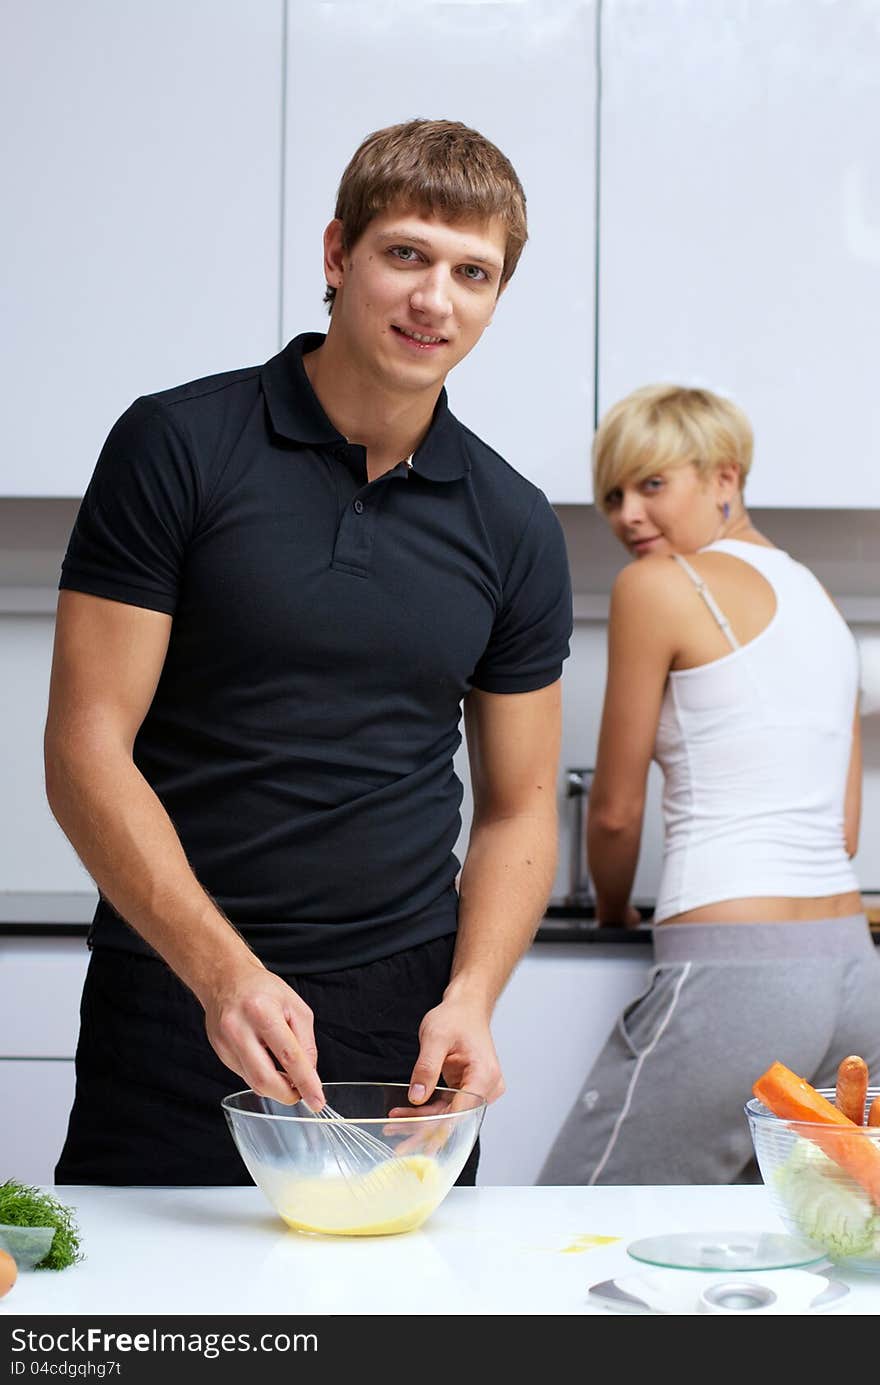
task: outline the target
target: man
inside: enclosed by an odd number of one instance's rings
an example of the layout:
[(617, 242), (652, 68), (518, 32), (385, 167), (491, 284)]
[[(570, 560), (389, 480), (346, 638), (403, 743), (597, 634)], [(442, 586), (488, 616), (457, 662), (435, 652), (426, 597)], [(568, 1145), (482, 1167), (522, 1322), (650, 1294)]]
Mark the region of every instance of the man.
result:
[[(368, 136), (346, 169), (323, 247), (330, 330), (296, 338), (265, 366), (216, 376), (137, 400), (112, 429), (86, 493), (63, 565), (46, 736), (47, 791), (52, 810), (99, 887), (77, 1057), (77, 1090), (57, 1182), (230, 1184), (250, 1181), (222, 1122), (219, 1100), (242, 1082), (277, 1101), (323, 1106), (322, 1080), (405, 1081), (417, 1105), (441, 1082), (498, 1098), (504, 1086), (489, 1027), (494, 1003), (541, 917), (554, 875), (561, 669), (571, 629), (570, 586), (562, 533), (544, 496), (456, 420), (447, 408), (443, 381), (485, 331), (526, 239), (524, 194), (509, 161), (481, 135), (455, 122), (412, 121)], [(457, 885), (461, 787), (452, 769), (464, 703), (475, 811), (466, 859)]]

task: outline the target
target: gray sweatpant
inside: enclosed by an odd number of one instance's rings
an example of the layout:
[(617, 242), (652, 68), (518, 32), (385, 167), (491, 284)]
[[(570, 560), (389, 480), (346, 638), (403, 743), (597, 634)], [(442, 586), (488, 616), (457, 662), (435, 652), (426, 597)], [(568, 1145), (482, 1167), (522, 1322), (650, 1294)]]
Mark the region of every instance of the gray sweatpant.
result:
[(654, 929), (654, 966), (645, 991), (623, 1010), (557, 1137), (536, 1182), (546, 1185), (632, 1184), (718, 1184), (759, 1181), (744, 1107), (756, 1079), (777, 1059), (816, 1086), (833, 1087), (841, 1058), (859, 1053), (868, 1063), (871, 1084), (880, 1084), (880, 960), (863, 914), (842, 919), (785, 923), (663, 924)]

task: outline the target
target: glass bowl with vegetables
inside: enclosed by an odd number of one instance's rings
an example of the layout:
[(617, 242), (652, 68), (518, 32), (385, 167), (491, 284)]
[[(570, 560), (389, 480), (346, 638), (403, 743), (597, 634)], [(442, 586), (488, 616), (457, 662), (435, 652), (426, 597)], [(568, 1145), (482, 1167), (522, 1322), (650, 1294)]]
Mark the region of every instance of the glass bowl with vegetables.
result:
[(759, 1168), (773, 1206), (787, 1230), (823, 1250), (831, 1260), (851, 1269), (880, 1273), (880, 1087), (869, 1087), (867, 1070), (861, 1058), (855, 1055), (841, 1061), (836, 1088), (815, 1088), (777, 1061), (754, 1083), (752, 1099), (744, 1106)]

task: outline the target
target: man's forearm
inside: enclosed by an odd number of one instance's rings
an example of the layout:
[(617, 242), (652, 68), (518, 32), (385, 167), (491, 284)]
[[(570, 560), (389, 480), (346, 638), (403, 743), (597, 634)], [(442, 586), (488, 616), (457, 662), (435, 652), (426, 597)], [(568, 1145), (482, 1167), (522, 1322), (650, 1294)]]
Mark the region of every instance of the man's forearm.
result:
[(557, 852), (557, 826), (555, 816), (514, 816), (478, 824), (473, 829), (460, 880), (459, 924), (451, 977), (445, 997), (470, 998), (490, 1014), (515, 965), (530, 944), (546, 908), (555, 875)]
[(261, 964), (196, 879), (172, 823), (160, 801), (124, 750), (111, 744), (56, 747), (47, 742), (47, 791), (52, 811), (97, 886), (113, 907), (160, 955), (201, 1001), (229, 968)]

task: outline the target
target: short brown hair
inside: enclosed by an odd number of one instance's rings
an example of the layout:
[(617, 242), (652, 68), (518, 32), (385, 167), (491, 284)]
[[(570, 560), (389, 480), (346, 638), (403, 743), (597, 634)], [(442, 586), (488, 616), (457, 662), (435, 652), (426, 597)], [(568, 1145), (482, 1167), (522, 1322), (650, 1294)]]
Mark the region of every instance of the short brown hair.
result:
[(592, 445), (594, 502), (600, 510), (607, 510), (607, 496), (625, 481), (641, 482), (653, 474), (691, 463), (704, 475), (726, 462), (739, 466), (741, 490), (751, 465), (753, 448), (753, 430), (744, 412), (730, 400), (707, 389), (667, 384), (642, 386), (612, 405), (601, 420)]
[[(427, 214), (442, 216), (454, 221), (476, 216), (487, 220), (496, 215), (506, 227), (507, 239), (501, 281), (504, 285), (512, 276), (527, 238), (526, 203), (524, 191), (509, 159), (485, 137), (458, 121), (416, 119), (373, 132), (364, 139), (343, 173), (337, 193), (335, 216), (342, 223), (344, 248), (350, 251), (373, 218), (401, 200)], [(327, 285), (324, 301), (332, 306), (336, 290)]]

